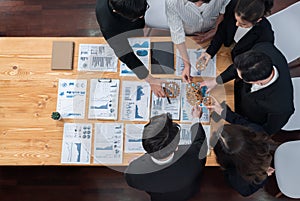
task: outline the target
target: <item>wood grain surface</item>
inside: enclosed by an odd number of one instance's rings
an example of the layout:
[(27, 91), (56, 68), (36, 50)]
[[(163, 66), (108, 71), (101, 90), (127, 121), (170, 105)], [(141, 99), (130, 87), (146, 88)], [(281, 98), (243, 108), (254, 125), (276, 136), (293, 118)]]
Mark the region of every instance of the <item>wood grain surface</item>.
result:
[[(1, 90), (0, 103), (0, 165), (60, 165), (62, 145), (63, 129), (64, 122), (74, 122), (78, 123), (89, 122), (91, 123), (102, 122), (98, 120), (88, 120), (87, 117), (83, 120), (67, 120), (55, 121), (51, 119), (51, 113), (56, 110), (58, 79), (87, 79), (103, 77), (118, 78), (119, 73), (77, 72), (78, 52), (78, 48), (80, 43), (91, 44), (105, 43), (104, 39), (100, 37), (2, 37), (0, 40), (0, 86)], [(74, 56), (74, 66), (73, 70), (51, 70), (52, 41), (71, 41), (75, 42)], [(222, 71), (231, 63), (230, 54), (230, 49), (222, 47), (217, 56), (217, 74)], [(228, 83), (225, 88), (226, 99), (230, 106), (233, 106), (233, 91), (232, 83)], [(139, 155), (133, 154), (124, 154), (123, 165), (127, 165), (130, 160)], [(215, 157), (213, 153), (208, 156), (207, 166), (216, 166)], [(170, 37), (152, 37), (150, 41), (170, 41)], [(188, 39), (189, 47), (200, 47), (199, 45)], [(169, 76), (157, 76), (166, 78)], [(126, 79), (138, 79), (134, 78), (123, 78)]]

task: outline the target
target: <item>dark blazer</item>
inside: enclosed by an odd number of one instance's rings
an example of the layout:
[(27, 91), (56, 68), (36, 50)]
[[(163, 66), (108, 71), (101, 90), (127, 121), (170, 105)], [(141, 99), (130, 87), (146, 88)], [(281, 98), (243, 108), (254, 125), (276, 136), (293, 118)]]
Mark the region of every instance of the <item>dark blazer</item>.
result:
[(218, 76), (217, 80), (221, 80), (225, 83), (235, 78), (235, 87), (234, 91), (235, 99), (235, 113), (230, 110), (226, 110), (227, 114), (223, 114), (227, 122), (234, 123), (241, 121), (241, 119), (245, 118), (249, 121), (262, 126), (265, 131), (270, 134), (273, 134), (279, 131), (287, 122), (294, 111), (293, 94), (293, 88), (287, 62), (285, 58), (282, 54), (272, 43), (257, 43), (251, 50), (262, 52), (269, 56), (273, 63), (274, 67), (278, 70), (279, 76), (275, 82), (269, 86), (260, 90), (251, 93), (251, 84), (243, 82), (238, 76), (236, 70), (233, 65), (230, 66)]
[(152, 201), (183, 201), (187, 200), (195, 194), (199, 188), (199, 180), (204, 167), (205, 166), (207, 150), (207, 142), (203, 128), (201, 124), (195, 123), (191, 128), (193, 143), (190, 145), (180, 145), (178, 150), (175, 153), (173, 160), (170, 164), (162, 165), (158, 165), (153, 162), (149, 154), (146, 154), (142, 156), (130, 163), (125, 173), (125, 178), (129, 186), (145, 191), (150, 195)]
[[(235, 15), (234, 16), (235, 11), (234, 11), (238, 0), (231, 0), (227, 6), (224, 14), (224, 18), (222, 22), (218, 26), (217, 31), (210, 44), (206, 51), (211, 57), (215, 56), (223, 44), (226, 46), (230, 46), (234, 41), (234, 37), (237, 30)], [(263, 42), (269, 42), (274, 43), (274, 34), (270, 22), (263, 16), (262, 20), (255, 24), (250, 31), (247, 32), (235, 45), (231, 52), (232, 60), (238, 55), (251, 49), (256, 43)]]
[(134, 21), (133, 22), (127, 19), (122, 17), (118, 14), (113, 12), (108, 3), (108, 0), (97, 0), (96, 7), (96, 15), (99, 26), (102, 33), (104, 37), (119, 59), (123, 62), (137, 75), (139, 79), (143, 79), (147, 77), (149, 73), (148, 69), (144, 65), (134, 53), (127, 39), (131, 37), (136, 37), (143, 36), (143, 29), (145, 25), (145, 21), (144, 18), (140, 18)]

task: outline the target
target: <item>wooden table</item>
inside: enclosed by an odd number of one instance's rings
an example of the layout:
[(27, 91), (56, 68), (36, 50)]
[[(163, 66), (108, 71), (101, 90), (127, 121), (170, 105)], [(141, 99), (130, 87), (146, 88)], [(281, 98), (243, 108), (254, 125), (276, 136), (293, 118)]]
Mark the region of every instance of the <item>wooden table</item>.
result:
[[(99, 37), (44, 37), (40, 38), (36, 37), (4, 37), (0, 39), (0, 85), (1, 89), (0, 104), (0, 165), (64, 165), (60, 163), (61, 159), (63, 128), (65, 122), (74, 122), (71, 120), (55, 121), (51, 119), (51, 113), (56, 110), (58, 83), (58, 79), (74, 79), (78, 78), (77, 66), (78, 58), (78, 48), (80, 43), (91, 44), (106, 43), (104, 39)], [(52, 44), (53, 41), (75, 41), (74, 60), (74, 66), (73, 70), (51, 70)], [(217, 74), (225, 69), (231, 62), (229, 49), (222, 47), (217, 58)], [(232, 106), (233, 102), (232, 93), (232, 83), (226, 85), (227, 102)], [(216, 166), (215, 157), (212, 152), (208, 157), (206, 166)], [(123, 165), (127, 165), (129, 160), (136, 155), (130, 154), (124, 154)], [(170, 41), (169, 37), (161, 37), (159, 38), (151, 38), (151, 41)], [(119, 73), (104, 73), (105, 76), (112, 78), (119, 78)], [(97, 73), (88, 72), (84, 78), (97, 78)], [(99, 121), (95, 120), (91, 121), (86, 119), (82, 121), (94, 123)]]

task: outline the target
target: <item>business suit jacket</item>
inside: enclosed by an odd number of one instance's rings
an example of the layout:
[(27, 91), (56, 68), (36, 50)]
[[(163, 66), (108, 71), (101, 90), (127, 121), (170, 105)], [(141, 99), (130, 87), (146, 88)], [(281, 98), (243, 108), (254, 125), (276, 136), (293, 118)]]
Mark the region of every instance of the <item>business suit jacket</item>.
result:
[[(237, 30), (235, 15), (234, 16), (235, 11), (234, 11), (238, 0), (231, 0), (229, 4), (226, 6), (226, 10), (225, 12), (223, 21), (218, 25), (217, 31), (210, 44), (206, 51), (211, 57), (215, 56), (218, 51), (222, 45), (229, 46), (234, 42), (234, 37)], [(261, 21), (257, 22), (235, 45), (231, 52), (232, 60), (238, 55), (251, 49), (256, 43), (263, 42), (269, 42), (274, 43), (274, 34), (270, 23), (264, 16)]]
[(149, 73), (148, 69), (144, 65), (134, 53), (127, 39), (131, 37), (136, 37), (143, 36), (143, 29), (145, 25), (144, 16), (143, 18), (139, 18), (135, 21), (131, 21), (123, 17), (118, 14), (113, 12), (111, 7), (109, 5), (108, 0), (97, 0), (96, 5), (96, 15), (99, 26), (102, 33), (104, 37), (119, 59), (127, 65), (138, 77), (138, 78), (143, 79), (147, 77)]
[(189, 199), (199, 188), (199, 180), (206, 161), (207, 147), (207, 143), (204, 130), (201, 124), (195, 123), (191, 128), (193, 143), (190, 145), (180, 145), (174, 155), (173, 161), (169, 164), (163, 165), (158, 165), (153, 162), (149, 154), (146, 154), (142, 156), (130, 163), (125, 173), (125, 178), (129, 186), (141, 190), (146, 191), (151, 197), (151, 201), (183, 201)]
[(269, 56), (273, 63), (274, 67), (278, 70), (279, 76), (274, 83), (267, 87), (251, 93), (251, 84), (245, 82), (238, 77), (237, 72), (233, 65), (230, 66), (216, 78), (219, 84), (221, 79), (225, 83), (235, 78), (235, 87), (234, 91), (235, 99), (235, 113), (228, 108), (226, 116), (224, 113), (223, 115), (229, 123), (235, 123), (240, 121), (244, 118), (251, 122), (261, 125), (266, 132), (270, 134), (273, 134), (279, 131), (287, 122), (294, 111), (293, 94), (293, 88), (287, 62), (285, 58), (282, 54), (273, 44), (265, 42), (256, 44), (251, 50), (262, 52)]

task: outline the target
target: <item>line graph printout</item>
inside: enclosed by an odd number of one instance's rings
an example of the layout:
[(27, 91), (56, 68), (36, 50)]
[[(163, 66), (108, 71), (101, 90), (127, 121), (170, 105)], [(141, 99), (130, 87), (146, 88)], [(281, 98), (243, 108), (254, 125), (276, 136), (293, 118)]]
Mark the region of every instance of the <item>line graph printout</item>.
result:
[[(201, 71), (197, 70), (195, 66), (196, 66), (196, 63), (202, 52), (206, 50), (202, 49), (198, 49), (200, 50), (194, 49), (187, 49), (189, 58), (190, 58), (191, 68), (191, 76), (200, 77), (216, 77), (216, 56), (213, 57), (209, 62), (205, 70)], [(176, 56), (176, 75), (180, 77), (184, 68), (184, 64), (182, 59), (178, 50), (177, 49)]]
[(123, 157), (123, 124), (121, 123), (95, 123), (95, 129), (94, 150), (94, 163), (101, 164), (122, 164)]
[(96, 71), (113, 72), (117, 72), (117, 69), (118, 59), (113, 50), (108, 44), (79, 44), (78, 63), (78, 71)]
[(117, 119), (118, 111), (118, 106), (119, 84), (119, 80), (117, 79), (91, 79), (90, 84), (90, 92), (89, 107), (88, 118), (93, 119), (108, 119), (115, 120)]
[[(129, 43), (131, 46), (135, 54), (148, 69), (149, 69), (150, 53), (150, 38), (140, 37), (142, 38), (128, 38)], [(126, 64), (121, 61), (120, 62), (120, 76), (135, 76), (135, 74), (132, 70), (128, 68)]]
[(122, 101), (121, 118), (122, 120), (141, 121), (148, 121), (149, 119), (150, 96), (150, 89), (151, 91), (149, 84), (145, 82), (131, 81), (123, 81), (122, 84)]
[(123, 152), (128, 153), (145, 153), (145, 150), (143, 149), (142, 142), (142, 135), (144, 127), (145, 124), (126, 124), (125, 127), (125, 151)]
[(57, 106), (57, 112), (59, 112), (60, 113), (62, 118), (66, 118), (83, 119), (85, 115), (85, 111), (86, 95), (87, 80), (64, 79), (63, 79), (60, 79), (58, 83), (58, 87)]
[(63, 135), (62, 148), (61, 163), (80, 164), (90, 164), (91, 148), (92, 126), (92, 124), (76, 123), (65, 123), (64, 126), (64, 131)]

